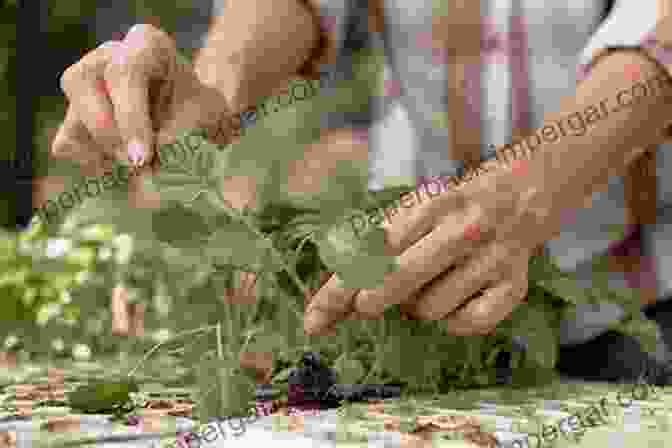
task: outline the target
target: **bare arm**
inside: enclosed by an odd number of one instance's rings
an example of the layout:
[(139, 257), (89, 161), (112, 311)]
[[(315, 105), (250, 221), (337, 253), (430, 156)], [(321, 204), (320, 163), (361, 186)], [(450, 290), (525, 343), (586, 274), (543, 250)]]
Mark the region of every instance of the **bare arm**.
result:
[[(320, 36), (315, 6), (308, 0), (230, 0), (225, 10), (213, 23), (205, 45), (196, 58), (195, 69), (200, 80), (222, 92), (233, 112), (237, 114), (256, 104), (306, 68), (309, 73), (315, 73), (314, 66), (333, 53), (333, 48), (325, 49), (331, 43), (324, 35)], [(366, 162), (368, 155), (368, 145), (355, 142), (348, 130), (335, 130), (326, 133), (318, 141), (306, 146), (303, 160), (296, 160), (290, 168), (292, 174), (289, 184), (290, 191), (318, 191), (320, 179), (333, 169), (337, 160), (357, 160)], [(242, 177), (227, 179), (223, 186), (225, 196), (235, 208), (253, 204), (254, 199), (253, 180)]]
[(318, 43), (319, 28), (315, 17), (305, 2), (300, 0), (229, 0), (224, 13), (215, 19), (205, 45), (196, 58), (195, 69), (202, 82), (215, 87), (224, 93), (233, 111), (238, 113), (255, 104), (260, 99), (266, 96), (297, 72), (309, 58)]
[[(605, 187), (610, 176), (624, 174), (627, 168), (648, 146), (660, 143), (666, 139), (664, 130), (671, 117), (672, 80), (662, 67), (643, 55), (633, 51), (615, 51), (599, 59), (587, 78), (578, 86), (575, 95), (564, 100), (558, 113), (551, 114), (545, 121), (545, 125), (526, 140), (536, 144), (541, 136), (541, 143), (535, 150), (537, 154), (519, 176), (502, 176), (506, 183), (514, 183), (517, 191), (530, 193), (528, 207), (552, 219), (543, 219), (530, 212), (530, 229), (540, 229), (535, 238), (541, 243), (559, 232), (562, 217), (565, 212), (583, 204), (587, 196)], [(579, 120), (586, 124), (582, 133), (579, 129)], [(574, 116), (572, 129), (569, 124), (569, 116)]]

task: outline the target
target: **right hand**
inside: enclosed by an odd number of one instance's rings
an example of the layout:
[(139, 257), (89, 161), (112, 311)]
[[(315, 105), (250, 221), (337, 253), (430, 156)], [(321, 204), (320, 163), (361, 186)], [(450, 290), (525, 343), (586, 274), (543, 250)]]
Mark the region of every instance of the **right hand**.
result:
[(234, 132), (233, 117), (222, 93), (200, 81), (190, 64), (180, 61), (174, 41), (169, 35), (151, 25), (135, 25), (129, 31), (123, 41), (109, 41), (88, 53), (79, 61), (66, 69), (61, 78), (61, 87), (70, 102), (66, 116), (53, 142), (52, 153), (55, 157), (70, 159), (80, 164), (87, 175), (99, 175), (108, 170), (112, 160), (127, 160), (137, 168), (150, 165), (158, 145), (170, 142), (183, 131), (199, 127), (205, 129), (210, 139), (221, 144), (228, 144)]

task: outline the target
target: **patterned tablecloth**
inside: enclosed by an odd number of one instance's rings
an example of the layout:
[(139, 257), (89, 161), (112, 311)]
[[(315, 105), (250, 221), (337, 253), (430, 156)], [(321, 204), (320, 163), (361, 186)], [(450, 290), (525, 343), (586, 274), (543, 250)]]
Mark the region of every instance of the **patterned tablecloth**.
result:
[[(0, 448), (11, 446), (30, 448), (59, 446), (59, 442), (88, 442), (76, 446), (123, 448), (269, 446), (295, 448), (305, 447), (309, 448), (338, 446), (381, 447), (474, 447), (495, 446), (516, 448), (561, 447), (595, 448), (607, 445), (611, 448), (638, 446), (653, 448), (672, 447), (672, 388), (653, 388), (563, 381), (550, 386), (520, 390), (505, 387), (454, 392), (436, 397), (418, 397), (411, 400), (388, 400), (367, 404), (355, 404), (345, 409), (314, 412), (293, 412), (261, 416), (255, 421), (241, 424), (236, 420), (215, 422), (201, 425), (184, 417), (161, 417), (161, 423), (148, 431), (111, 422), (108, 416), (80, 416), (76, 427), (64, 432), (49, 432), (44, 422), (64, 413), (60, 408), (42, 408), (30, 418), (19, 419), (6, 417), (0, 421), (0, 433), (7, 431), (11, 437), (0, 440)], [(590, 419), (582, 416), (590, 413), (591, 405), (599, 410), (601, 417)], [(543, 435), (541, 444), (531, 435), (526, 439), (526, 433)], [(187, 436), (192, 429), (200, 438)], [(159, 433), (174, 435), (160, 438)], [(137, 440), (127, 440), (131, 435)], [(183, 434), (176, 438), (175, 432)]]

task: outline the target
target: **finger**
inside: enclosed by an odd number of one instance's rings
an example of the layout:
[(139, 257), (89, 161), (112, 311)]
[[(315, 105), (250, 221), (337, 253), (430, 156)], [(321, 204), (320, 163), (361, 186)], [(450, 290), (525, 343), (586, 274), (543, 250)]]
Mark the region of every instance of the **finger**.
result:
[(134, 166), (142, 166), (152, 159), (155, 136), (150, 107), (150, 82), (170, 80), (176, 64), (175, 58), (176, 50), (169, 36), (151, 25), (135, 25), (130, 30), (105, 71), (105, 79), (108, 85), (116, 119), (122, 137), (127, 146), (128, 159)]
[(411, 315), (417, 319), (436, 320), (442, 318), (459, 307), (467, 299), (473, 296), (489, 282), (497, 282), (503, 274), (496, 268), (502, 265), (501, 260), (506, 257), (496, 245), (492, 244), (481, 249), (468, 259), (466, 263), (459, 266), (454, 270), (443, 275), (425, 288)]
[(72, 105), (67, 108), (65, 119), (58, 130), (52, 143), (51, 152), (52, 156), (59, 158), (64, 158), (73, 159), (75, 155), (86, 150), (90, 150), (94, 143), (91, 135), (86, 128), (83, 122), (79, 120)]
[(354, 304), (355, 311), (373, 316), (382, 314), (386, 306), (393, 304), (399, 304), (407, 300), (417, 291), (454, 264), (458, 260), (480, 245), (479, 238), (474, 238), (474, 229), (478, 229), (481, 218), (480, 208), (470, 207), (455, 214), (451, 213), (432, 231), (406, 250), (397, 258), (399, 269), (387, 277), (383, 286), (372, 290), (362, 290), (355, 299)]
[(400, 253), (425, 236), (437, 226), (439, 219), (448, 213), (466, 209), (466, 200), (463, 194), (453, 190), (449, 190), (447, 180), (443, 178), (435, 178), (430, 182), (421, 185), (413, 191), (403, 195), (395, 202), (384, 209), (383, 213), (387, 218), (383, 225), (387, 232), (387, 241), (392, 250), (396, 250)]
[[(64, 72), (61, 78), (61, 87), (75, 111), (75, 115), (84, 125), (91, 135), (94, 141), (103, 148), (119, 146), (119, 136), (114, 117), (114, 111), (106, 90), (101, 84), (106, 67), (115, 51), (122, 43), (115, 41), (110, 41), (103, 44), (83, 57), (78, 63), (71, 66)], [(98, 149), (96, 146), (90, 149)]]
[(343, 288), (340, 280), (337, 275), (333, 275), (329, 280), (315, 295), (306, 310), (304, 318), (304, 330), (307, 335), (319, 335), (329, 330), (333, 323), (345, 318), (352, 312), (352, 300), (357, 290), (348, 288)]
[(332, 275), (333, 274), (329, 272), (325, 271), (320, 273), (318, 281), (315, 287), (311, 289), (311, 295), (308, 297), (306, 297), (304, 305), (309, 305), (313, 301), (314, 295), (319, 290), (328, 282)]
[(527, 277), (522, 279), (502, 282), (484, 291), (482, 295), (472, 300), (455, 312), (445, 317), (447, 331), (451, 334), (461, 336), (490, 334), (500, 321), (508, 317), (516, 307), (523, 302), (527, 294)]
[(73, 107), (69, 107), (66, 113), (66, 116), (52, 143), (51, 153), (54, 157), (72, 160), (80, 164), (85, 174), (93, 174), (105, 169), (107, 164), (103, 153), (94, 149), (95, 143), (90, 134), (84, 125), (78, 118)]

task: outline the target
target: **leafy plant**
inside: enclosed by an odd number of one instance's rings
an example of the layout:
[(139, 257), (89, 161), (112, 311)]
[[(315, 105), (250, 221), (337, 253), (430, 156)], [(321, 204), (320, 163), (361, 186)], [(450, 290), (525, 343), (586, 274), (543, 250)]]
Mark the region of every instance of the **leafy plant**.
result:
[[(166, 160), (151, 182), (165, 199), (160, 209), (150, 211), (154, 235), (159, 245), (197, 263), (200, 274), (200, 296), (212, 301), (223, 298), (224, 325), (209, 325), (191, 330), (187, 334), (215, 335), (216, 356), (212, 346), (200, 341), (184, 351), (199, 379), (201, 419), (246, 414), (251, 395), (247, 373), (237, 367), (240, 353), (253, 349), (274, 354), (273, 378), (276, 383), (288, 382), (292, 374), (287, 369), (300, 363), (304, 352), (317, 352), (324, 361), (335, 366), (343, 382), (403, 384), (408, 392), (423, 391), (437, 392), (457, 387), (480, 387), (497, 383), (497, 357), (504, 351), (511, 351), (517, 336), (527, 339), (527, 352), (512, 354), (513, 384), (524, 386), (551, 377), (558, 353), (558, 324), (578, 304), (605, 300), (627, 305), (623, 328), (638, 337), (650, 336), (650, 329), (635, 306), (634, 290), (609, 289), (602, 258), (595, 261), (596, 278), (592, 290), (579, 287), (573, 274), (560, 271), (547, 253), (530, 259), (528, 299), (489, 336), (457, 337), (448, 335), (444, 322), (404, 320), (398, 306), (389, 308), (381, 321), (348, 321), (340, 324), (337, 338), (306, 337), (302, 329), (303, 305), (327, 274), (336, 273), (345, 288), (374, 288), (397, 266), (395, 257), (385, 251), (385, 230), (379, 225), (370, 225), (358, 236), (348, 222), (349, 217), (388, 205), (413, 187), (401, 185), (375, 193), (366, 189), (366, 166), (342, 162), (334, 175), (324, 178), (321, 191), (315, 194), (297, 194), (286, 191), (288, 165), (298, 157), (303, 143), (309, 143), (321, 125), (310, 101), (304, 101), (285, 111), (303, 125), (280, 129), (274, 120), (262, 120), (234, 145), (219, 147), (207, 141), (199, 130), (178, 137), (178, 144), (197, 141), (197, 156), (187, 161)], [(362, 56), (353, 79), (337, 83), (333, 94), (314, 99), (318, 102), (330, 101), (330, 109), (349, 110), (362, 106), (362, 92), (371, 90), (372, 63)], [(225, 178), (242, 174), (257, 179), (257, 206), (240, 211), (230, 206), (220, 190)], [(240, 282), (240, 273), (253, 273), (256, 278), (251, 290), (256, 300), (244, 302)], [(127, 228), (134, 218), (118, 212), (114, 217)], [(160, 343), (147, 356), (160, 349)]]

